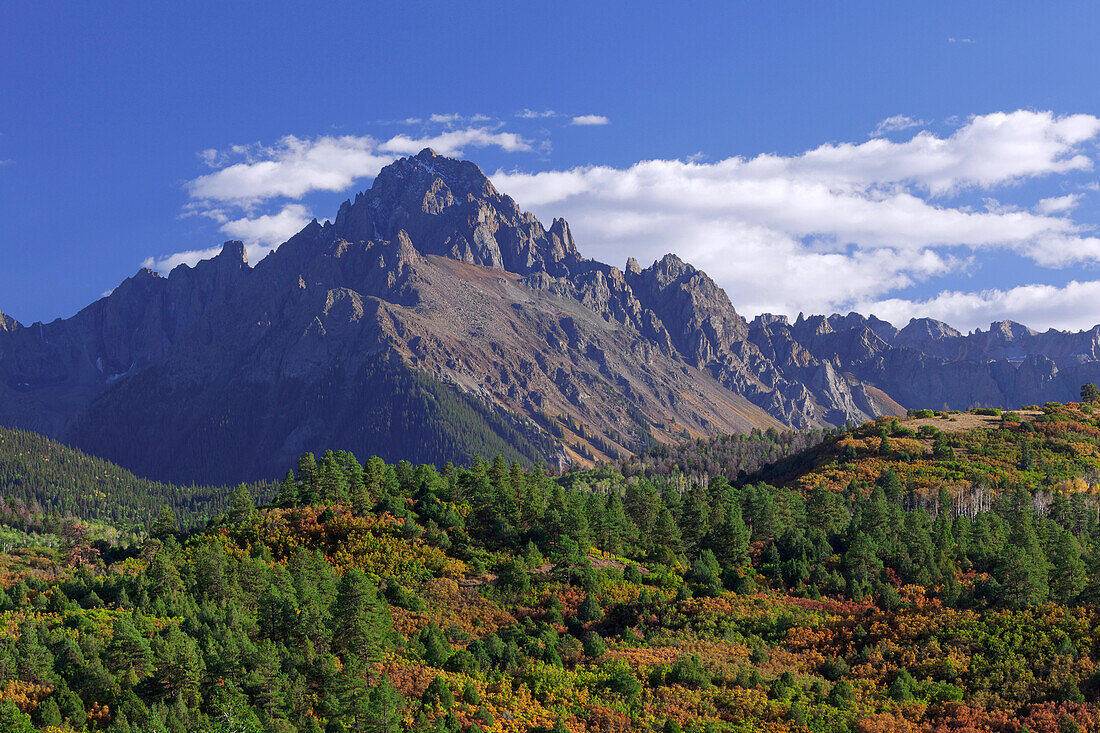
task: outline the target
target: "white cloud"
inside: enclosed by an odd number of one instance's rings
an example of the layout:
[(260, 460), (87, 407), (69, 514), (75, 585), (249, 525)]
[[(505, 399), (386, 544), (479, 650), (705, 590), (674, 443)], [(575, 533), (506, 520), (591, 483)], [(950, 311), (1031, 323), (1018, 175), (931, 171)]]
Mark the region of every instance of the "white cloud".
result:
[(911, 317), (929, 317), (946, 322), (963, 331), (986, 327), (993, 322), (1003, 320), (1014, 320), (1040, 329), (1079, 330), (1090, 328), (1098, 322), (1096, 303), (1100, 301), (1100, 280), (1072, 281), (1063, 287), (1040, 284), (1031, 284), (1005, 289), (990, 289), (977, 292), (944, 291), (927, 300), (888, 299), (858, 303), (857, 307), (861, 312), (874, 314), (900, 327), (906, 324)]
[(969, 44), (973, 44), (976, 42), (973, 38), (967, 37), (949, 37), (948, 40), (950, 43)]
[[(368, 136), (325, 136), (310, 140), (288, 135), (271, 148), (249, 148), (237, 146), (229, 151), (234, 156), (247, 156), (245, 160), (196, 178), (186, 185), (191, 199), (234, 203), (246, 205), (275, 197), (298, 198), (313, 190), (341, 191), (349, 188), (356, 179), (375, 175), (393, 156), (378, 154), (378, 142)], [(218, 160), (219, 151), (204, 151), (203, 160)]]
[(166, 274), (176, 267), (182, 264), (193, 266), (201, 260), (216, 256), (221, 251), (220, 246), (201, 250), (194, 250), (177, 253), (159, 258), (151, 256), (147, 258), (141, 263), (141, 267), (153, 269)]
[[(221, 163), (224, 167), (188, 182), (187, 189), (191, 198), (198, 201), (227, 202), (246, 207), (276, 197), (297, 199), (312, 191), (342, 191), (351, 187), (356, 180), (373, 177), (398, 155), (413, 154), (428, 146), (445, 155), (462, 155), (467, 148), (498, 147), (508, 152), (529, 151), (531, 143), (517, 134), (476, 127), (448, 131), (435, 135), (416, 137), (400, 134), (381, 142), (369, 136), (324, 136), (309, 140), (288, 135), (272, 147), (250, 146), (235, 146), (225, 153), (209, 150), (202, 153), (202, 160), (215, 165)], [(244, 157), (241, 162), (224, 166), (227, 157)]]
[(250, 244), (278, 245), (285, 241), (306, 226), (313, 218), (310, 212), (301, 204), (289, 204), (275, 214), (267, 214), (251, 218), (246, 217), (225, 222), (219, 229), (226, 234)]
[(426, 147), (430, 147), (440, 154), (450, 156), (461, 156), (466, 148), (498, 147), (507, 152), (531, 151), (531, 142), (516, 133), (492, 131), (488, 128), (481, 127), (447, 131), (434, 136), (414, 138), (404, 135), (398, 135), (378, 145), (377, 149), (384, 152), (402, 154), (415, 154)]
[(986, 191), (1037, 177), (1090, 169), (1093, 163), (1078, 147), (1100, 134), (1100, 119), (1085, 115), (1057, 117), (1049, 113), (1022, 111), (975, 117), (945, 139), (923, 131), (900, 143), (878, 138), (859, 144), (829, 144), (795, 156), (761, 155), (750, 159), (732, 158), (708, 164), (671, 160), (643, 161), (628, 168), (588, 167), (538, 173), (497, 172), (493, 183), (546, 221), (555, 216), (567, 217), (586, 255), (617, 263), (632, 255), (647, 261), (672, 251), (708, 271), (725, 288), (741, 312), (826, 312), (885, 297), (894, 290), (968, 267), (976, 253), (998, 249), (1016, 252), (1046, 267), (1100, 261), (1100, 241), (1067, 217), (1030, 212), (990, 202), (985, 210), (976, 210), (951, 199), (966, 188)]
[(479, 123), (487, 122), (491, 119), (483, 114), (477, 114), (466, 116), (455, 113), (450, 114), (430, 114), (429, 121), (433, 123), (451, 126), (456, 124)]
[(1070, 194), (1058, 197), (1053, 197), (1041, 199), (1035, 207), (1037, 213), (1048, 215), (1072, 211), (1079, 204), (1082, 194)]
[(927, 124), (924, 120), (914, 119), (905, 115), (895, 115), (882, 120), (876, 127), (873, 136), (880, 136), (888, 132), (895, 132), (922, 126)]
[[(148, 257), (141, 263), (141, 267), (155, 270), (163, 274), (169, 274), (172, 270), (181, 265), (193, 267), (201, 261), (217, 256), (222, 250), (221, 246), (211, 248), (187, 251), (173, 254), (162, 257)], [(254, 264), (265, 257), (272, 249), (272, 247), (255, 243), (245, 245), (246, 255), (250, 264)]]
[(572, 125), (581, 126), (592, 126), (607, 125), (610, 121), (608, 117), (600, 115), (590, 114), (586, 114), (587, 115), (573, 116), (571, 123)]
[(551, 118), (559, 116), (559, 113), (553, 110), (548, 110), (538, 111), (526, 108), (514, 115), (518, 118), (525, 119), (536, 119)]

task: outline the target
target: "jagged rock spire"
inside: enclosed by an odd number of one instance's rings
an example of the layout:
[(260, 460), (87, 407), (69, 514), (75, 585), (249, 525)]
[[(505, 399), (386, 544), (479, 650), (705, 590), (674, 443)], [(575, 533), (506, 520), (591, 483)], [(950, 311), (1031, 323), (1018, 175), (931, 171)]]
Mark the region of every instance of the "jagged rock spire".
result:
[(532, 214), (523, 212), (511, 198), (499, 192), (475, 163), (439, 156), (429, 148), (412, 157), (402, 158), (382, 169), (370, 189), (341, 205), (334, 226), (334, 236), (351, 241), (391, 240), (403, 229), (420, 253), (439, 255), (462, 261), (523, 274), (546, 272), (555, 276), (565, 276), (581, 259), (568, 226), (564, 220), (555, 219), (548, 231)]

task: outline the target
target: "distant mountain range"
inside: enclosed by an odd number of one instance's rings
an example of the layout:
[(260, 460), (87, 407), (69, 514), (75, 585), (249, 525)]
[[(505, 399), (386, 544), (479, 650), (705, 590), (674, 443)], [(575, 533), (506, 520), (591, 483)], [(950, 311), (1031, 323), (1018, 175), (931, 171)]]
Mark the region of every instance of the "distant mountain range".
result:
[(332, 223), (313, 222), (252, 268), (240, 242), (227, 242), (219, 255), (190, 267), (182, 264), (165, 277), (145, 268), (71, 318), (24, 326), (0, 313), (0, 423), (55, 437), (149, 477), (180, 482), (220, 483), (277, 477), (303, 452), (334, 448), (424, 462), (465, 461), (475, 452), (556, 465), (635, 452), (654, 443), (751, 428), (827, 426), (915, 408), (1009, 405), (1072, 399), (1085, 381), (1100, 381), (1100, 326), (1084, 332), (1035, 331), (1008, 321), (965, 336), (937, 320), (916, 319), (900, 330), (882, 320), (857, 314), (788, 318), (763, 314), (748, 323), (709, 276), (670, 254), (644, 269), (631, 258), (623, 270), (582, 257), (564, 219), (545, 226), (496, 189), (475, 164), (423, 152), (385, 167), (368, 190), (342, 205)]

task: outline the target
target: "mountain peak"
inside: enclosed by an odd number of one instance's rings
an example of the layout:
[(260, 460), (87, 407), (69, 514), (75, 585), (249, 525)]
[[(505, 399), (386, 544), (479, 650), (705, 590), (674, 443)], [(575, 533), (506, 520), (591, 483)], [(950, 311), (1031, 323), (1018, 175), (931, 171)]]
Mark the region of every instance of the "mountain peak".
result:
[(996, 336), (1005, 341), (1010, 341), (1027, 336), (1036, 335), (1035, 331), (1024, 325), (1010, 320), (1004, 320), (1000, 321), (995, 321), (990, 324), (989, 333)]
[(959, 338), (963, 336), (960, 332), (943, 322), (928, 317), (924, 318), (912, 318), (907, 325), (898, 332), (897, 336), (899, 344), (914, 346), (948, 338)]
[(13, 331), (19, 328), (21, 324), (17, 321), (4, 313), (0, 312), (0, 332)]
[(244, 243), (239, 240), (229, 240), (224, 243), (221, 252), (213, 259), (222, 260), (228, 260), (248, 264), (248, 259)]
[(581, 259), (566, 221), (556, 219), (548, 231), (534, 216), (522, 212), (511, 198), (498, 192), (478, 166), (472, 162), (439, 155), (428, 147), (415, 156), (398, 159), (381, 170), (370, 188), (341, 206), (334, 224), (334, 236), (349, 241), (392, 241), (403, 229), (418, 252), (523, 274), (546, 272), (554, 276), (565, 276)]

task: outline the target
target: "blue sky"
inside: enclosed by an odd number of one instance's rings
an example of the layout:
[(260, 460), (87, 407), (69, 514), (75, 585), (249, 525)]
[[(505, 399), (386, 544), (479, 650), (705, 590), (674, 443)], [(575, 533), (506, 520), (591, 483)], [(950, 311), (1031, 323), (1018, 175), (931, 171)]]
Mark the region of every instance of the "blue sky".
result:
[(1100, 216), (1100, 55), (1094, 42), (1100, 9), (1095, 3), (386, 3), (222, 3), (195, 10), (184, 4), (38, 2), (0, 4), (0, 309), (25, 323), (71, 315), (147, 263), (164, 271), (231, 238), (247, 239), (256, 258), (310, 217), (333, 217), (340, 201), (367, 187), (378, 166), (425, 143), (478, 162), (499, 187), (544, 219), (568, 217), (584, 254), (621, 266), (630, 255), (646, 263), (671, 250), (711, 272), (742, 314), (860, 309), (902, 324), (912, 315), (933, 315), (966, 330), (1005, 316), (1039, 328), (1084, 328), (1100, 321)]

